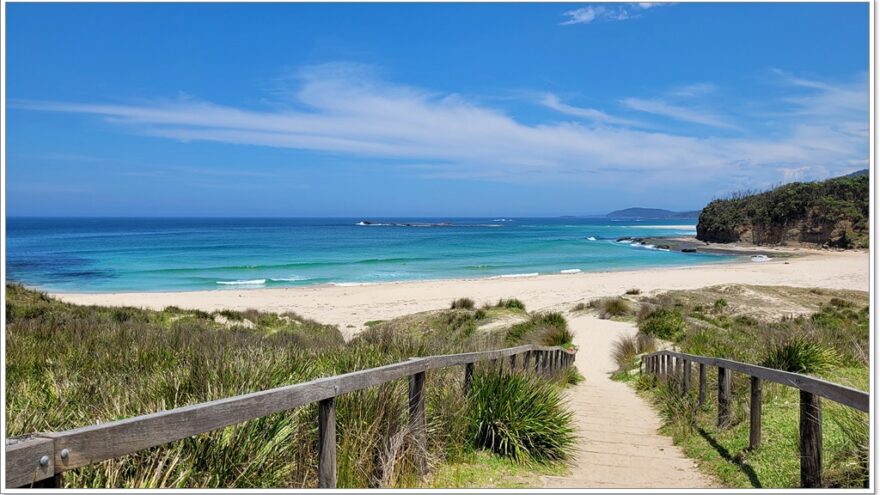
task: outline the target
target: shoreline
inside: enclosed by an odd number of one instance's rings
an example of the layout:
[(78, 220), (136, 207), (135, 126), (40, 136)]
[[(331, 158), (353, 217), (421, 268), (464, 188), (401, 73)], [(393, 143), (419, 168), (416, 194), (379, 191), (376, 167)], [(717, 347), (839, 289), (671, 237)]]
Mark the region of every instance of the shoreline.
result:
[(336, 324), (347, 338), (363, 329), (366, 321), (390, 319), (419, 312), (447, 308), (451, 300), (468, 296), (480, 304), (513, 297), (522, 300), (530, 311), (568, 311), (573, 304), (594, 298), (619, 295), (631, 288), (639, 288), (644, 294), (659, 291), (689, 289), (725, 284), (778, 285), (864, 290), (869, 290), (869, 254), (864, 251), (846, 252), (801, 250), (798, 256), (772, 259), (766, 262), (737, 262), (677, 267), (564, 274), (548, 274), (529, 277), (399, 281), (353, 286), (315, 286), (245, 289), (217, 289), (196, 291), (77, 293), (49, 293), (63, 301), (85, 305), (130, 306), (161, 310), (168, 306), (208, 311), (257, 309), (272, 312), (292, 311), (323, 323)]
[(731, 258), (724, 261), (692, 264), (634, 267), (625, 267), (618, 269), (609, 269), (585, 270), (578, 268), (567, 268), (552, 272), (538, 272), (465, 277), (433, 278), (418, 278), (398, 280), (386, 280), (371, 282), (346, 281), (296, 285), (267, 286), (266, 282), (259, 284), (237, 283), (224, 283), (220, 286), (211, 288), (138, 290), (117, 290), (95, 291), (61, 290), (33, 285), (22, 282), (8, 281), (12, 283), (20, 283), (27, 288), (58, 296), (65, 295), (138, 294), (162, 294), (200, 292), (257, 291), (270, 290), (370, 286), (432, 282), (475, 281), (501, 279), (513, 279), (590, 274), (613, 273), (668, 269), (673, 270), (706, 267), (751, 262), (746, 257), (762, 255), (775, 259), (786, 259), (837, 252), (868, 252), (859, 250), (833, 250), (804, 247), (773, 246), (772, 247), (732, 244), (705, 243), (692, 236), (661, 236), (653, 237), (635, 238), (645, 244), (670, 243), (674, 245), (673, 252), (683, 248), (697, 249), (695, 254), (726, 256)]

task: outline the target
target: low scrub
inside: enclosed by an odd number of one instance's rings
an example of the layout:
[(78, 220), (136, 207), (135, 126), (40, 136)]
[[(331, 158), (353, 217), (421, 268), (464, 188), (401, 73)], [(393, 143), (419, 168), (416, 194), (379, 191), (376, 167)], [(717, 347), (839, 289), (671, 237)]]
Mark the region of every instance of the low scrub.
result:
[[(403, 361), (411, 357), (485, 350), (505, 346), (506, 332), (476, 333), (476, 311), (456, 309), (373, 323), (353, 340), (345, 342), (337, 327), (314, 322), (293, 313), (227, 312), (226, 318), (252, 321), (253, 327), (223, 324), (204, 312), (171, 307), (163, 311), (71, 305), (12, 284), (6, 288), (6, 429), (9, 437), (40, 431), (58, 431), (120, 419)], [(312, 404), (67, 472), (63, 480), (67, 487), (109, 488), (316, 487), (316, 404)], [(339, 487), (413, 487), (422, 483), (405, 441), (408, 430), (407, 381), (399, 380), (337, 398), (338, 480)], [(428, 372), (425, 383), (430, 460), (441, 464), (475, 447), (470, 442), (469, 401), (462, 392), (460, 367)], [(565, 404), (535, 384), (517, 385), (534, 394), (529, 403), (507, 398), (515, 404), (537, 404), (544, 412), (523, 411), (523, 420), (497, 409), (493, 414), (517, 427), (512, 455), (551, 459), (563, 456), (566, 436), (549, 440), (540, 435), (557, 427), (540, 424), (541, 418), (565, 419)], [(505, 386), (479, 381), (471, 388), (479, 397), (490, 398), (483, 385), (497, 391)], [(545, 315), (533, 317), (534, 325), (559, 326), (560, 317)]]
[(519, 310), (525, 310), (526, 308), (525, 304), (518, 299), (514, 298), (508, 299), (501, 299), (496, 303), (495, 308), (501, 308)]
[(637, 356), (646, 353), (654, 352), (657, 348), (656, 341), (652, 336), (639, 333), (635, 335), (621, 335), (614, 343), (612, 347), (612, 356), (615, 362), (618, 366), (618, 370), (626, 370), (635, 366), (635, 360)]
[(450, 306), (450, 309), (466, 309), (470, 310), (475, 308), (475, 303), (472, 299), (468, 298), (460, 298), (453, 301)]
[(633, 313), (633, 310), (629, 302), (620, 297), (615, 297), (611, 298), (604, 298), (591, 300), (589, 304), (590, 308), (597, 310), (599, 317), (603, 319), (608, 319), (614, 317), (618, 317), (628, 315)]
[(644, 334), (668, 341), (676, 341), (680, 339), (684, 332), (685, 328), (685, 321), (680, 311), (673, 309), (658, 308), (647, 314), (639, 323), (639, 330)]
[(558, 388), (548, 381), (529, 375), (492, 372), (474, 373), (471, 391), (468, 396), (470, 406), (468, 414), (469, 436), (473, 445), (522, 462), (562, 460), (570, 456), (575, 440), (575, 436), (571, 412), (565, 408)]
[(823, 345), (804, 336), (795, 336), (787, 341), (779, 344), (770, 349), (761, 364), (763, 366), (796, 373), (814, 374), (823, 372), (839, 363), (840, 359), (836, 351), (832, 348)]
[(573, 335), (568, 328), (567, 322), (562, 314), (557, 312), (533, 314), (529, 320), (513, 325), (507, 332), (506, 339), (509, 344), (515, 345), (528, 343), (552, 346), (566, 346), (572, 343)]

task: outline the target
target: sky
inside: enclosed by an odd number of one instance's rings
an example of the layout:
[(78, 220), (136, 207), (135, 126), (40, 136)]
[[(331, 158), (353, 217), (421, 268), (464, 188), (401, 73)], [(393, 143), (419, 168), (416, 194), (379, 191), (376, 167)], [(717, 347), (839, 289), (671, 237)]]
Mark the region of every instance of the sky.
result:
[(796, 180), (818, 180), (867, 168), (869, 149), (869, 20), (867, 3), (775, 4), (612, 3), (594, 4), (6, 4), (6, 213), (13, 216), (530, 216), (589, 215), (635, 206), (690, 210), (735, 191), (761, 189)]

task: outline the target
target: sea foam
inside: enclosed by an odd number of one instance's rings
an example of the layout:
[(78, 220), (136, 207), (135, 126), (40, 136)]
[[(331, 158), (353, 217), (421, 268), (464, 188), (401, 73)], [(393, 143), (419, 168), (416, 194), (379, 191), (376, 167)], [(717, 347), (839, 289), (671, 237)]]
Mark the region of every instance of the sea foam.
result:
[(255, 279), (253, 280), (247, 280), (225, 281), (217, 281), (216, 283), (220, 285), (263, 285), (266, 283), (266, 279)]

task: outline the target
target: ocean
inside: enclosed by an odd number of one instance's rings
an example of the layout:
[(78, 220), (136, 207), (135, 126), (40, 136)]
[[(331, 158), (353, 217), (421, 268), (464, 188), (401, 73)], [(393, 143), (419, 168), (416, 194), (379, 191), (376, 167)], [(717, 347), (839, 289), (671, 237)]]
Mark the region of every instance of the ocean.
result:
[(7, 280), (54, 292), (186, 291), (191, 290), (310, 286), (323, 284), (352, 285), (411, 280), (534, 276), (538, 274), (571, 273), (732, 262), (735, 256), (665, 251), (652, 247), (615, 242), (618, 238), (681, 235), (694, 235), (696, 220), (615, 220), (604, 218), (379, 218), (366, 220), (358, 218), (263, 218), (20, 218), (7, 219)]

